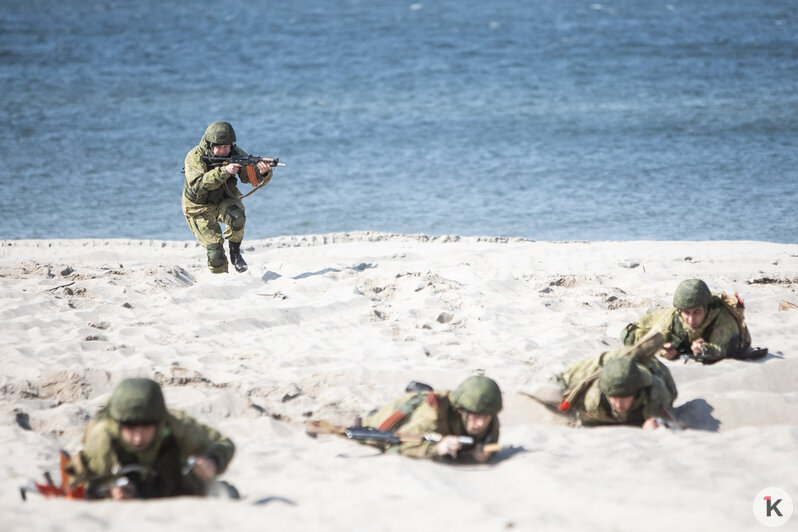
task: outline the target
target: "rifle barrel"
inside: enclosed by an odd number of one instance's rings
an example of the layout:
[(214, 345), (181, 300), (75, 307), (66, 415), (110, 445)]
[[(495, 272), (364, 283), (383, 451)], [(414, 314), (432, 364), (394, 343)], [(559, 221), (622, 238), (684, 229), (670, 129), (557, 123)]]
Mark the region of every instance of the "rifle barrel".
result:
[(367, 428), (348, 428), (345, 432), (346, 437), (350, 439), (361, 440), (370, 440), (381, 441), (393, 444), (402, 443), (402, 439), (390, 432)]

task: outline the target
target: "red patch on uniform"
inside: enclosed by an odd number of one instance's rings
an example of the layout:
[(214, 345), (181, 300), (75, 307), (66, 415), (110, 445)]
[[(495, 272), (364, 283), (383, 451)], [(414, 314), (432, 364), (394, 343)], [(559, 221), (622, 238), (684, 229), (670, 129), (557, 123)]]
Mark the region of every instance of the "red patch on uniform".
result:
[(429, 405), (437, 409), (439, 406), (439, 400), (437, 396), (434, 392), (429, 392), (427, 395), (426, 400)]

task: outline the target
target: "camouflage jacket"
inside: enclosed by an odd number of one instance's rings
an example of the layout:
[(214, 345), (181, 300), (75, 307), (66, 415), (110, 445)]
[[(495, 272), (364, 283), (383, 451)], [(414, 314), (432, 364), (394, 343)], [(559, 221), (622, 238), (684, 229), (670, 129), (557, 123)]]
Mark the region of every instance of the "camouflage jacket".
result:
[[(425, 398), (401, 423), (394, 426), (392, 430), (399, 432), (416, 435), (421, 435), (432, 432), (444, 435), (452, 435), (461, 436), (468, 435), (464, 426), (460, 412), (451, 405), (452, 392), (444, 391), (427, 393)], [(436, 443), (423, 441), (419, 443), (404, 443), (393, 445), (380, 445), (386, 452), (396, 453), (415, 458), (436, 458)], [(382, 407), (363, 421), (363, 426), (376, 428), (401, 406), (420, 392), (409, 392)], [(478, 444), (497, 443), (499, 438), (499, 419), (495, 415), (493, 420), (481, 438), (476, 439)]]
[(209, 457), (216, 461), (219, 473), (223, 472), (231, 461), (235, 449), (233, 443), (216, 430), (198, 422), (182, 411), (169, 409), (166, 421), (160, 424), (154, 441), (147, 449), (140, 451), (130, 450), (121, 439), (119, 424), (105, 414), (90, 423), (84, 435), (83, 449), (79, 454), (81, 477), (88, 482), (88, 493), (98, 493), (97, 489), (101, 487), (91, 480), (114, 474), (123, 466), (136, 465), (144, 466), (145, 469), (129, 476), (137, 491), (137, 497), (145, 498), (180, 495), (203, 495), (203, 483), (192, 474), (182, 474), (190, 456)]
[[(186, 198), (194, 203), (202, 205), (208, 204), (217, 205), (226, 198), (231, 197), (237, 197), (241, 195), (236, 186), (236, 179), (225, 170), (223, 166), (211, 168), (210, 164), (203, 161), (202, 156), (214, 156), (211, 144), (203, 137), (199, 144), (190, 151), (185, 158), (184, 167), (185, 176), (184, 191)], [(248, 154), (234, 144), (231, 148), (229, 156), (247, 156)], [(265, 174), (261, 174), (258, 170), (258, 181), (267, 183), (271, 180), (273, 173), (271, 169)], [(237, 174), (241, 182), (249, 182), (244, 168)], [(231, 196), (230, 193), (236, 194), (236, 196)]]
[[(616, 424), (642, 425), (645, 420), (651, 417), (663, 417), (662, 407), (671, 408), (677, 395), (676, 387), (669, 370), (656, 358), (652, 357), (643, 362), (637, 362), (638, 369), (651, 378), (651, 385), (643, 388), (637, 395), (630, 410), (622, 414), (614, 411), (609, 402), (599, 388), (599, 380), (595, 379), (571, 406), (576, 413), (579, 420), (583, 425)], [(607, 361), (624, 353), (624, 348), (583, 359), (568, 366), (561, 376), (566, 388), (570, 389), (600, 370)]]
[(738, 354), (748, 349), (751, 344), (751, 336), (745, 323), (740, 327), (737, 320), (721, 301), (719, 296), (713, 296), (713, 302), (708, 308), (707, 316), (699, 327), (694, 329), (688, 326), (681, 317), (680, 312), (674, 307), (664, 309), (645, 316), (635, 323), (630, 324), (621, 332), (621, 339), (625, 345), (632, 345), (652, 329), (656, 329), (663, 333), (667, 342), (671, 342), (676, 350), (682, 353), (692, 352), (690, 347), (693, 341), (703, 337), (705, 344), (704, 355), (711, 358), (721, 358)]

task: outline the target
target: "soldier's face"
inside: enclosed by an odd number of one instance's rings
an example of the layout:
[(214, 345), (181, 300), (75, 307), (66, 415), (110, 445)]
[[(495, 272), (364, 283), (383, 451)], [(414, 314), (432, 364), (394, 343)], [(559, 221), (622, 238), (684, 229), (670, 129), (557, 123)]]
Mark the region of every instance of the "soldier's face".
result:
[(464, 425), (467, 433), (472, 436), (478, 436), (483, 434), (487, 429), (493, 419), (493, 415), (487, 414), (479, 414), (471, 412), (463, 411), (462, 416), (463, 414)]
[(212, 149), (215, 156), (225, 157), (228, 156), (231, 150), (231, 145), (212, 145)]
[(120, 429), (120, 433), (123, 440), (132, 447), (138, 450), (146, 449), (153, 441), (158, 427), (152, 423), (147, 425), (121, 425)]
[(703, 306), (699, 306), (681, 310), (680, 313), (683, 321), (691, 328), (697, 328), (702, 324), (707, 314), (707, 309)]
[(630, 396), (609, 396), (607, 397), (612, 406), (614, 410), (621, 414), (627, 412), (631, 407), (634, 401), (635, 397), (634, 395)]

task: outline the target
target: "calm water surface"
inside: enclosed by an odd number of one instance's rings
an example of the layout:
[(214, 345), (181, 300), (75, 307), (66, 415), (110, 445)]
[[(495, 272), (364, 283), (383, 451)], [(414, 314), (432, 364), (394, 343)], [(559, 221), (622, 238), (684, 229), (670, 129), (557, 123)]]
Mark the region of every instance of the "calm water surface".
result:
[(269, 187), (246, 199), (248, 239), (279, 235), (364, 230), (410, 233), (520, 236), (539, 240), (744, 239), (798, 243), (798, 1), (630, 1), (603, 3), (573, 0), (390, 2), (295, 0), (291, 2), (32, 1), (4, 4), (0, 28), (0, 115), (5, 126), (0, 168), (0, 238), (120, 238), (193, 239), (180, 210), (183, 158), (212, 120), (227, 120), (235, 124), (242, 149), (286, 161)]

